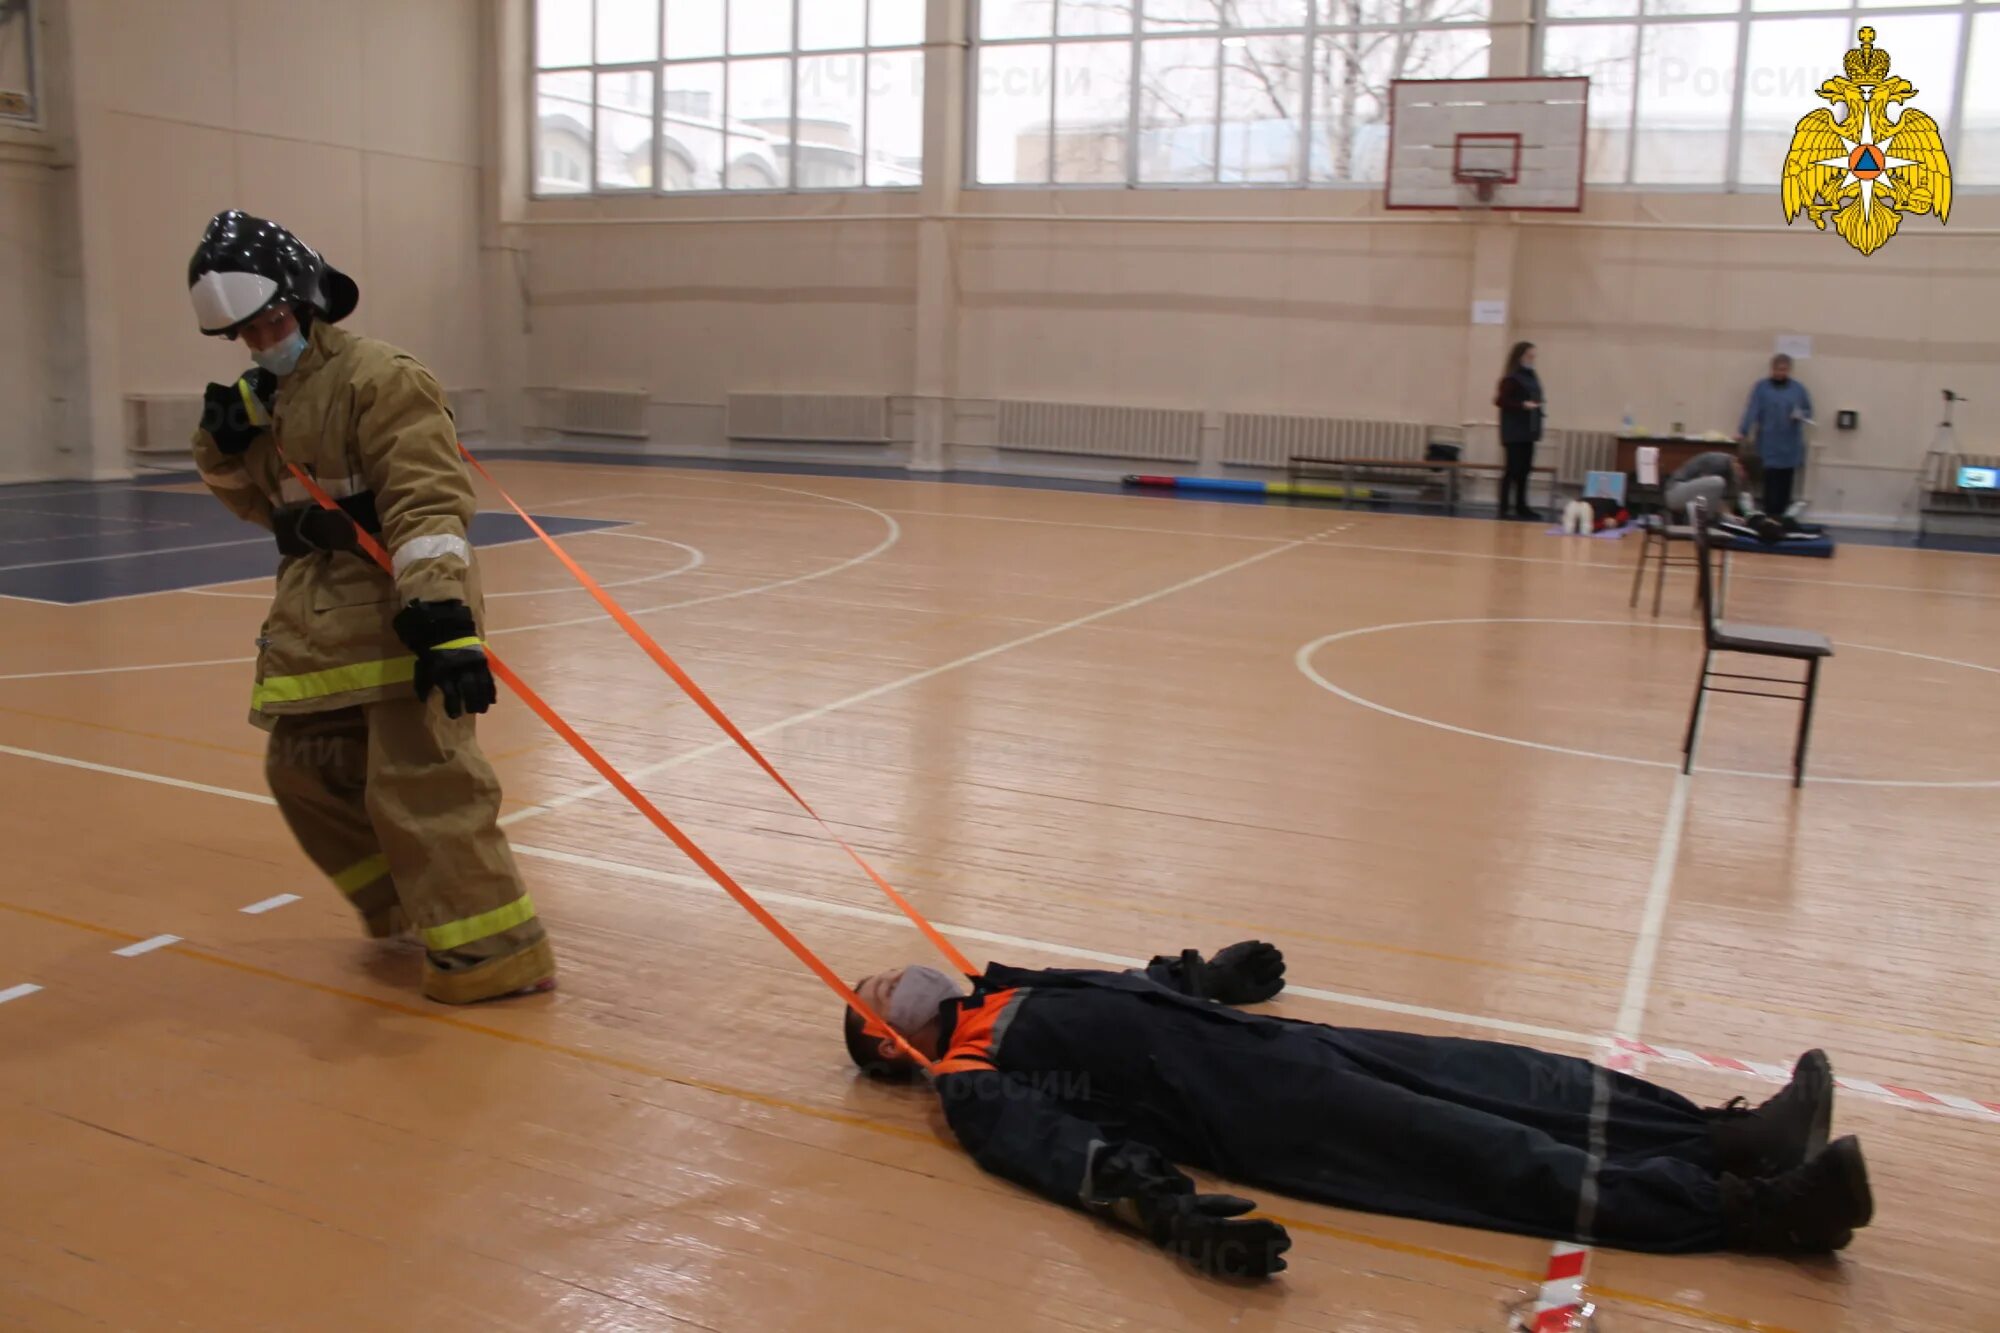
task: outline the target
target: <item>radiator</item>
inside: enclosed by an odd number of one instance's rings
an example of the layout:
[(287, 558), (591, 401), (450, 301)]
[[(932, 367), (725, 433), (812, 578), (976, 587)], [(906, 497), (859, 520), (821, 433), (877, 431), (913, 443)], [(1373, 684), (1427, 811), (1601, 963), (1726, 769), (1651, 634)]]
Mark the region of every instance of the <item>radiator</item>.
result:
[(886, 443), (889, 439), (889, 399), (883, 395), (839, 395), (829, 394), (730, 392), (725, 399), (725, 435), (734, 440), (846, 443)]
[(1462, 432), (1413, 423), (1230, 412), (1223, 419), (1222, 461), (1231, 464), (1283, 468), (1291, 457), (1404, 459), (1421, 460), (1431, 440), (1458, 442)]
[(202, 415), (203, 399), (198, 395), (136, 395), (126, 397), (127, 452), (136, 456), (178, 455), (187, 458), (191, 457), (191, 440)]
[(995, 443), (999, 448), (1057, 454), (1161, 460), (1193, 463), (1199, 461), (1203, 413), (1191, 410), (1054, 403), (1002, 399), (997, 402)]
[(1554, 429), (1549, 431), (1543, 447), (1548, 455), (1537, 460), (1542, 465), (1554, 464), (1557, 478), (1560, 483), (1581, 485), (1589, 471), (1607, 471), (1615, 469), (1616, 439), (1614, 432)]
[(646, 420), (648, 397), (646, 392), (561, 387), (554, 391), (554, 420), (549, 423), (552, 429), (569, 434), (611, 436), (640, 439), (649, 438)]

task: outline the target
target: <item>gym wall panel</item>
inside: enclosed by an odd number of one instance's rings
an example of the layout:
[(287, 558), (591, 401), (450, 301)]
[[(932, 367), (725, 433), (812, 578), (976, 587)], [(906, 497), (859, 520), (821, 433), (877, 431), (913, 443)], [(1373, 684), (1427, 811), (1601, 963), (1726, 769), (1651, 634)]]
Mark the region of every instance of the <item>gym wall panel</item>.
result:
[(239, 26), (239, 4), (229, 0), (69, 0), (72, 37), (82, 54), (77, 67), (79, 100), (94, 100), (108, 110), (137, 113), (221, 129), (234, 128), (237, 116), (236, 62), (243, 43), (251, 40), (262, 25)]
[(480, 158), (478, 82), (479, 62), (477, 0), (367, 0), (363, 6), (361, 83), (344, 90), (344, 115), (361, 117), (361, 145), (369, 151), (477, 166)]
[(234, 0), (231, 24), (233, 69), (236, 97), (232, 127), (276, 138), (332, 144), (358, 149), (363, 146), (364, 107), (373, 95), (363, 62), (364, 6), (350, 2), (328, 4), (321, 0)]
[[(479, 262), (480, 14), (475, 0), (434, 0), (402, 5), (366, 0), (148, 0), (143, 4), (69, 0), (75, 40), (68, 67), (75, 111), (79, 209), (86, 219), (84, 262), (103, 298), (85, 316), (106, 331), (117, 358), (92, 367), (93, 434), (120, 419), (116, 399), (193, 392), (245, 365), (242, 347), (198, 335), (186, 299), (186, 263), (208, 218), (224, 208), (240, 207), (286, 224), (359, 282), (363, 300), (349, 327), (399, 343), (426, 361), (453, 390), (484, 388), (487, 343)], [(122, 461), (123, 439), (92, 438), (96, 469)]]
[(125, 395), (199, 391), (209, 379), (225, 375), (242, 361), (242, 349), (197, 334), (187, 296), (186, 263), (209, 217), (234, 197), (241, 142), (226, 130), (120, 113), (103, 116), (90, 148), (109, 169), (91, 177), (106, 187), (112, 245), (108, 254), (91, 258), (109, 268), (111, 299), (115, 306), (120, 389)]
[(51, 364), (52, 296), (51, 272), (56, 264), (52, 193), (56, 178), (33, 136), (9, 133), (0, 138), (0, 292), (7, 295), (0, 303), (0, 402), (8, 406), (0, 415), (0, 482), (47, 476), (54, 465)]
[(485, 384), (479, 253), (471, 224), (478, 210), (479, 173), (476, 168), (371, 152), (360, 156), (363, 236), (354, 250), (353, 274), (362, 285), (362, 302), (351, 323), (356, 329), (403, 347), (425, 362), (444, 385), (454, 388), (480, 387)]
[(914, 359), (915, 226), (900, 221), (731, 226), (545, 227), (530, 233), (530, 358), (534, 383), (542, 385), (644, 389), (658, 402), (693, 403), (720, 409), (729, 391), (907, 393)]

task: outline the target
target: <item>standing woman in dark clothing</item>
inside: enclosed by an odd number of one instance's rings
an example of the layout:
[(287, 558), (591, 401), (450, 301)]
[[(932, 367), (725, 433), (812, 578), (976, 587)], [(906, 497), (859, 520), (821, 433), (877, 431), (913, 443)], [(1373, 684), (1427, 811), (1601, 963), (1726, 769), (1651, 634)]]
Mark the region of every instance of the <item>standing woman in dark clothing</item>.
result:
[(1505, 453), (1505, 468), (1501, 481), (1499, 517), (1538, 521), (1542, 517), (1527, 505), (1527, 491), (1536, 445), (1542, 434), (1545, 399), (1535, 368), (1534, 344), (1522, 340), (1512, 347), (1494, 400), (1500, 410), (1499, 433)]

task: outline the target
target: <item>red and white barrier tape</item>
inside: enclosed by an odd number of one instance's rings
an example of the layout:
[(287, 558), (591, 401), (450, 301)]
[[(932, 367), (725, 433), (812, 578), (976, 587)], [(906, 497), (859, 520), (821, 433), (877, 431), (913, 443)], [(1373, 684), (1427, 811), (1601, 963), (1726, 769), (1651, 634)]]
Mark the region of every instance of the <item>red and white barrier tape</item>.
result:
[[(1836, 1083), (1842, 1090), (1919, 1109), (1962, 1115), (2000, 1124), (2000, 1101), (1986, 1101), (1954, 1094), (1928, 1092), (1904, 1086), (1838, 1076)], [(1610, 1044), (1625, 1055), (1749, 1075), (1767, 1081), (1784, 1083), (1792, 1076), (1790, 1066), (1740, 1060), (1640, 1042), (1624, 1038), (1612, 1038)], [(1605, 1062), (1611, 1068), (1621, 1068), (1615, 1056)]]

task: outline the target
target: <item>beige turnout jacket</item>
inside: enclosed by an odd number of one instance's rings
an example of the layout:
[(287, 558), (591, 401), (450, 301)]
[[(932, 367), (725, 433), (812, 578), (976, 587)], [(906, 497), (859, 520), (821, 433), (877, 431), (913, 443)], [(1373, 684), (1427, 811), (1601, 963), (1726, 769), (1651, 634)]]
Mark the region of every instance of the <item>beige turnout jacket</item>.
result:
[(315, 503), (284, 462), (298, 465), (337, 501), (370, 494), (380, 522), (379, 540), (393, 558), (394, 581), (360, 550), (287, 556), (278, 569), (276, 594), (259, 638), (252, 717), (327, 711), (405, 694), (412, 689), (414, 660), (391, 627), (395, 612), (411, 600), (463, 600), (483, 624), (478, 572), (467, 538), (476, 499), (444, 396), (434, 377), (412, 357), (389, 345), (316, 321), (295, 370), (279, 381), (271, 425), (241, 456), (225, 456), (206, 432), (197, 429), (192, 448), (202, 480), (240, 518), (270, 528), (279, 509)]

